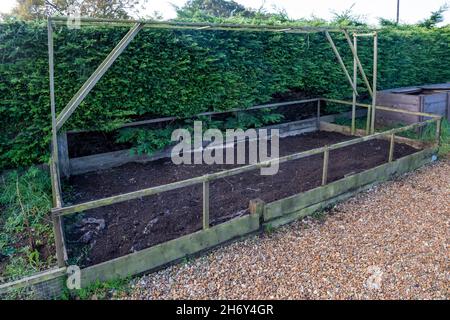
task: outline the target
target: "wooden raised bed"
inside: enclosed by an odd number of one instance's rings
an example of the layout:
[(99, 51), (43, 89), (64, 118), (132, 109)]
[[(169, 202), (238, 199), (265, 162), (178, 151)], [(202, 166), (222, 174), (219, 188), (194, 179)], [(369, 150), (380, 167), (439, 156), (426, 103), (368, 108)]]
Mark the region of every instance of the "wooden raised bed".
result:
[(361, 191), (365, 190), (376, 184), (413, 170), (433, 161), (436, 151), (434, 147), (419, 152), (348, 177), (318, 188), (267, 204), (255, 202), (257, 205), (250, 215), (234, 219), (216, 226), (206, 229), (124, 256), (86, 268), (81, 271), (81, 285), (84, 287), (98, 280), (104, 281), (149, 272), (179, 260), (185, 257), (198, 254), (211, 249), (219, 245), (244, 236), (263, 231), (264, 227), (274, 228), (302, 218), (324, 209), (332, 204), (346, 199)]
[[(440, 84), (424, 86), (392, 89), (377, 92), (377, 100), (379, 105), (391, 107), (414, 112), (419, 112), (430, 113), (440, 115), (446, 118), (450, 121), (450, 83), (445, 84)], [(418, 122), (424, 120), (423, 116), (380, 111), (377, 115), (377, 123), (384, 124), (397, 124), (402, 123), (406, 124)]]
[[(250, 214), (246, 216), (235, 218), (219, 225), (210, 227), (206, 225), (203, 230), (130, 254), (105, 262), (81, 269), (81, 286), (85, 287), (98, 280), (103, 281), (131, 276), (150, 272), (189, 256), (196, 255), (228, 242), (262, 231), (266, 228), (275, 228), (312, 214), (325, 208), (337, 202), (342, 201), (363, 190), (370, 188), (374, 185), (418, 168), (433, 161), (437, 152), (437, 146), (421, 144), (426, 149), (359, 173), (350, 175), (339, 180), (305, 192), (266, 204), (259, 200), (250, 201)], [(51, 279), (57, 280), (58, 286), (63, 286), (66, 275), (63, 268), (50, 272), (50, 278), (47, 273), (0, 286), (0, 294), (29, 285), (35, 285), (46, 286), (45, 282)], [(384, 139), (390, 132), (406, 130), (402, 128), (383, 133), (362, 137), (332, 145), (331, 149), (351, 144), (357, 141), (376, 139)], [(320, 126), (321, 130), (347, 133), (351, 130), (347, 127), (321, 122)], [(287, 161), (309, 155), (324, 152), (324, 147), (285, 157), (282, 161)], [(55, 216), (64, 215), (70, 212), (78, 212), (76, 207), (53, 210)], [(417, 147), (418, 141), (397, 137), (402, 143), (411, 144)], [(97, 203), (93, 202), (88, 207), (96, 207), (101, 205), (101, 201)], [(144, 190), (143, 195), (152, 193)], [(200, 177), (193, 180), (202, 181)], [(420, 125), (416, 124), (409, 127), (416, 127)], [(428, 123), (436, 120), (429, 120)]]

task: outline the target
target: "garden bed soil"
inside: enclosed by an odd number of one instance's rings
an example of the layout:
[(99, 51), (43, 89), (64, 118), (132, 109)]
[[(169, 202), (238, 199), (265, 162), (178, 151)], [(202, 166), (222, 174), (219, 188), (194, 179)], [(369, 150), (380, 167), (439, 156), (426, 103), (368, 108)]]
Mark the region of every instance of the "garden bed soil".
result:
[[(117, 143), (118, 133), (118, 129), (111, 132), (93, 131), (83, 132), (69, 132), (67, 136), (68, 142), (69, 157), (73, 158), (123, 150), (129, 149), (133, 147), (132, 143)], [(317, 102), (311, 102), (309, 103), (301, 103), (272, 109), (273, 113), (277, 113), (283, 115), (283, 122), (288, 122), (301, 120), (316, 116), (317, 110)], [(311, 99), (311, 97), (296, 89), (292, 89), (288, 92), (275, 94), (271, 100), (266, 104), (278, 103), (299, 100)], [(154, 119), (158, 117), (151, 114), (132, 117), (132, 122), (136, 122), (146, 120)], [(136, 128), (164, 128), (169, 122), (162, 122), (156, 124), (136, 126)], [(225, 113), (213, 116), (213, 120), (225, 120), (233, 114), (231, 113)], [(322, 115), (328, 114), (326, 110), (322, 110)], [(178, 124), (182, 125), (182, 121)]]
[[(200, 230), (202, 226), (202, 184), (87, 211), (82, 214), (74, 215), (65, 218), (66, 244), (70, 260), (81, 266), (92, 265), (134, 252)], [(238, 216), (248, 214), (249, 200), (259, 198), (268, 203), (321, 186), (323, 158), (322, 154), (287, 162), (280, 165), (279, 172), (272, 176), (261, 176), (260, 169), (210, 182), (210, 220), (212, 225), (219, 224)], [(64, 185), (65, 205), (79, 203), (187, 179), (235, 167), (231, 165), (174, 165), (170, 159), (163, 159), (145, 164), (131, 163), (115, 168), (71, 177)], [(328, 180), (331, 182), (352, 174), (369, 169), (387, 162), (389, 150), (389, 141), (373, 140), (329, 152), (330, 154)], [(353, 137), (331, 132), (314, 132), (308, 134), (280, 139), (280, 156), (291, 154), (348, 140)], [(394, 158), (399, 158), (418, 151), (407, 145), (395, 144)]]

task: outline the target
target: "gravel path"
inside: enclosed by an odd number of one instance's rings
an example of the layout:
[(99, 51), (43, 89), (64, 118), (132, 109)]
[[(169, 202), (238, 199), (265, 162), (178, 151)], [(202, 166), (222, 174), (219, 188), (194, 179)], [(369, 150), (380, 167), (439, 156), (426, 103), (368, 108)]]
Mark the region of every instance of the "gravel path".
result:
[(144, 277), (133, 280), (131, 292), (124, 299), (437, 299), (450, 299), (449, 241), (450, 237), (450, 160), (444, 160), (423, 168), (396, 181), (389, 182), (359, 195), (331, 209), (325, 219), (319, 215), (296, 222), (268, 234), (251, 237), (216, 250), (207, 255), (185, 263), (176, 265)]

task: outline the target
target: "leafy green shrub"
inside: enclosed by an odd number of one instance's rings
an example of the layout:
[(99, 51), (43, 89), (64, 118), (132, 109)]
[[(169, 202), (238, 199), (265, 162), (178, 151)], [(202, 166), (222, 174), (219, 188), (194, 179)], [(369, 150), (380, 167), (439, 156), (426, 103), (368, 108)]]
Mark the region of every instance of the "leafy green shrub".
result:
[[(283, 118), (282, 114), (272, 113), (270, 109), (263, 109), (251, 112), (241, 112), (229, 117), (224, 121), (218, 120), (213, 120), (207, 116), (200, 116), (196, 119), (187, 119), (182, 127), (192, 132), (193, 130), (194, 121), (202, 121), (202, 130), (205, 131), (208, 129), (218, 129), (224, 131), (227, 129), (241, 128), (239, 129), (258, 128), (270, 124), (280, 122)], [(120, 129), (116, 141), (119, 143), (131, 143), (133, 146), (131, 153), (140, 155), (143, 154), (151, 155), (171, 144), (171, 134), (176, 127), (172, 124), (162, 129), (154, 129), (132, 128)]]
[[(270, 101), (273, 95), (295, 88), (311, 96), (324, 96), (332, 98), (351, 98), (351, 90), (336, 59), (323, 34), (288, 34), (257, 32), (170, 30), (148, 28), (141, 31), (92, 91), (63, 129), (87, 129), (110, 130), (138, 115), (189, 117), (205, 111), (220, 111), (246, 107)], [(0, 25), (0, 169), (43, 162), (48, 159), (51, 128), (48, 85), (47, 31), (44, 22), (13, 22)], [(403, 26), (398, 28), (385, 28), (379, 32), (379, 87), (384, 88), (449, 81), (450, 69), (441, 67), (450, 64), (448, 44), (450, 40), (450, 27), (429, 29)], [(57, 111), (61, 110), (127, 31), (125, 27), (102, 27), (96, 26), (72, 30), (62, 27), (55, 27), (55, 78)], [(357, 49), (368, 74), (372, 74), (372, 42), (362, 38)], [(344, 36), (335, 34), (335, 41), (348, 66), (353, 62)], [(232, 22), (241, 23), (261, 23), (284, 24), (277, 19), (261, 21), (239, 17)], [(362, 98), (368, 94), (361, 88)], [(151, 144), (144, 150), (152, 150)], [(297, 25), (308, 24), (300, 21)]]
[(132, 143), (133, 145), (131, 152), (139, 155), (144, 154), (151, 155), (155, 152), (162, 149), (170, 144), (171, 140), (171, 136), (173, 129), (172, 127), (161, 129), (152, 129), (130, 128), (123, 129), (119, 130), (119, 134), (116, 141), (119, 143)]

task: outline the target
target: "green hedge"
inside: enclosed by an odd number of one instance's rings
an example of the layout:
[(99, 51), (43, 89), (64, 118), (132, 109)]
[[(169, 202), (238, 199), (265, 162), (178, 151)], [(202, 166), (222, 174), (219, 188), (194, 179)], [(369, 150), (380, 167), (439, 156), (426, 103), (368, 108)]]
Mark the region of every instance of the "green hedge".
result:
[[(152, 113), (156, 116), (187, 116), (209, 110), (224, 110), (267, 102), (273, 94), (297, 88), (312, 96), (324, 95), (330, 97), (345, 98), (351, 95), (347, 82), (323, 34), (300, 35), (220, 31), (178, 31), (145, 29), (139, 34), (78, 109), (66, 125), (66, 129), (83, 128), (109, 130), (137, 115)], [(44, 23), (14, 22), (0, 25), (0, 169), (47, 161), (50, 135), (50, 116), (48, 80), (47, 31)], [(385, 88), (418, 84), (450, 81), (450, 27), (431, 30), (415, 28), (403, 30), (385, 29), (379, 35), (379, 86)], [(61, 110), (81, 85), (126, 32), (126, 28), (84, 27), (78, 31), (57, 27), (55, 39), (56, 109)], [(371, 74), (372, 43), (368, 38), (360, 41), (359, 54), (368, 74)], [(334, 37), (349, 66), (353, 63), (350, 52), (342, 35)]]

